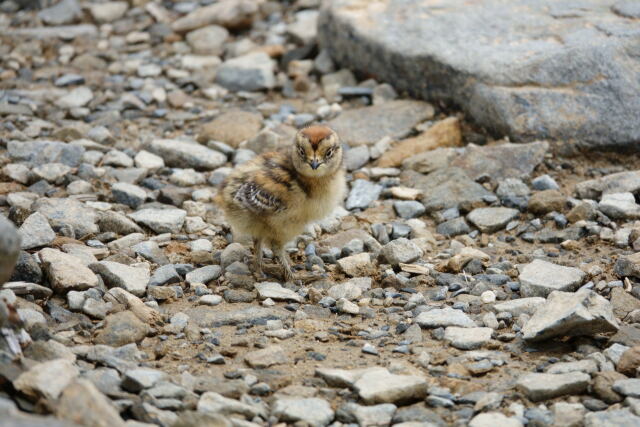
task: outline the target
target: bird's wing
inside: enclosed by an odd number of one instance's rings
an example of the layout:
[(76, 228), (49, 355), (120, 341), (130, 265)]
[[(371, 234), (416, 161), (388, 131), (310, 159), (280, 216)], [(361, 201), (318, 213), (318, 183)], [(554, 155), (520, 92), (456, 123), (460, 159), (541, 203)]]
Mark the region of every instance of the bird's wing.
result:
[(247, 209), (255, 213), (271, 213), (280, 211), (284, 209), (284, 205), (281, 200), (269, 192), (259, 186), (254, 182), (246, 182), (238, 187), (234, 195), (234, 200)]

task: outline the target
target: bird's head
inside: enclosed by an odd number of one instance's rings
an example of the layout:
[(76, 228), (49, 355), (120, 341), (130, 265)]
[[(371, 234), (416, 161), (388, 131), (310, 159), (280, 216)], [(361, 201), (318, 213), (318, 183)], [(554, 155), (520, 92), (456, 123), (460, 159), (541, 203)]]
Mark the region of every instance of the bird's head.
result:
[(338, 136), (333, 130), (328, 127), (320, 125), (315, 125), (300, 130), (296, 135), (293, 147), (292, 157), (294, 166), (298, 172), (305, 176), (317, 178), (333, 173), (341, 167), (342, 163), (342, 148)]

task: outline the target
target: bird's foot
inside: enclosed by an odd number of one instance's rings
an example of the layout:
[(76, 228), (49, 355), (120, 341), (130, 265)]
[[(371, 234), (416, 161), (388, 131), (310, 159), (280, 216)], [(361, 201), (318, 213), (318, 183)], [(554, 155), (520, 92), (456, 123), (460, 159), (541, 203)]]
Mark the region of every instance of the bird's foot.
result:
[(263, 280), (267, 278), (267, 277), (263, 270), (263, 263), (261, 262), (254, 262), (254, 277), (258, 280)]
[(291, 268), (284, 267), (284, 277), (286, 282), (294, 282), (295, 280), (295, 276)]

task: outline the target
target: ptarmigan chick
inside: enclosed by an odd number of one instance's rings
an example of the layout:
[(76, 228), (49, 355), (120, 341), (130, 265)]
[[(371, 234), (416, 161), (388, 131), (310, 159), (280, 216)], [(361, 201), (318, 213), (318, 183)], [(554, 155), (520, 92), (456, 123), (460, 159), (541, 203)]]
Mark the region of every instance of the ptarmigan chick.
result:
[(255, 256), (255, 272), (262, 277), (262, 247), (269, 245), (284, 269), (285, 280), (290, 281), (294, 278), (288, 255), (283, 246), (304, 231), (307, 224), (321, 219), (333, 211), (343, 198), (345, 190), (345, 178), (342, 165), (343, 159), (341, 144), (336, 133), (327, 126), (309, 126), (299, 131), (289, 152), (285, 154), (274, 152), (265, 153), (235, 168), (224, 181), (217, 199), (235, 235), (242, 234), (251, 236), (254, 242)]

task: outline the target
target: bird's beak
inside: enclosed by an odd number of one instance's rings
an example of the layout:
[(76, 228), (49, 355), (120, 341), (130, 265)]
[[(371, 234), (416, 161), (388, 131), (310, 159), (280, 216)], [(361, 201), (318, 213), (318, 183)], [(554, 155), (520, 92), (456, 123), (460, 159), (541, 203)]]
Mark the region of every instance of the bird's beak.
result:
[(311, 161), (310, 165), (313, 170), (319, 169), (318, 168), (320, 164), (317, 159), (314, 158), (312, 162)]

